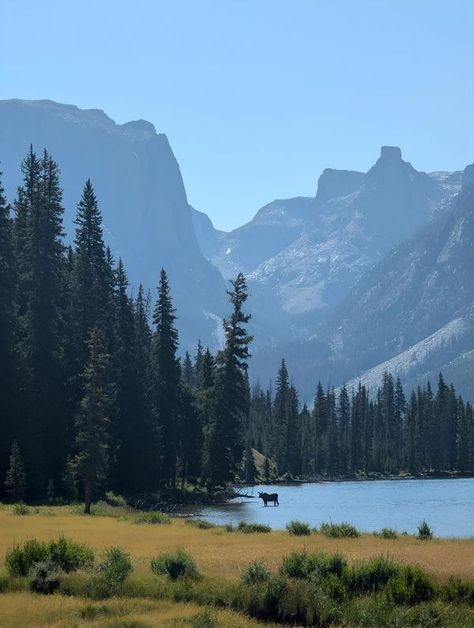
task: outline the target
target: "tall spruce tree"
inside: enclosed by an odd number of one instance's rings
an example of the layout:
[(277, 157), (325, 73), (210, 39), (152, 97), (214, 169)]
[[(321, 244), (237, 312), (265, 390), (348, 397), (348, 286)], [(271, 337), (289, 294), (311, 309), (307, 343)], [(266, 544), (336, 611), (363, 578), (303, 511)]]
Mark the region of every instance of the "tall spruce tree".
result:
[(22, 501), (25, 495), (26, 479), (26, 474), (18, 442), (14, 441), (11, 448), (8, 469), (6, 475), (5, 484), (7, 492), (14, 502)]
[(110, 357), (106, 350), (104, 334), (100, 327), (94, 327), (90, 333), (87, 345), (89, 355), (87, 363), (83, 373), (83, 388), (84, 392), (76, 422), (76, 432), (75, 441), (76, 453), (73, 463), (77, 477), (82, 487), (84, 498), (84, 514), (90, 514), (93, 500), (97, 495), (97, 491), (100, 485), (106, 480), (109, 460), (109, 437), (110, 421), (109, 414), (112, 404), (112, 393), (110, 379)]
[(169, 284), (166, 272), (162, 268), (158, 290), (158, 295), (153, 318), (156, 327), (153, 338), (152, 366), (153, 378), (153, 407), (157, 429), (159, 433), (162, 445), (161, 451), (156, 454), (161, 456), (161, 479), (167, 486), (174, 486), (176, 482), (178, 449), (181, 435), (180, 414), (180, 364), (176, 355), (178, 346), (178, 334), (175, 324), (176, 316), (171, 297)]
[(245, 326), (251, 317), (243, 312), (243, 307), (248, 297), (246, 282), (243, 274), (239, 273), (235, 281), (232, 281), (232, 290), (228, 291), (233, 310), (230, 318), (224, 320), (225, 344), (223, 351), (218, 355), (216, 362), (215, 380), (212, 409), (205, 450), (205, 474), (207, 482), (210, 486), (221, 484), (233, 479), (243, 454), (243, 437), (242, 428), (249, 411), (249, 399), (247, 379), (247, 363), (249, 356), (249, 344), (253, 338), (247, 334)]
[[(0, 380), (1, 384), (0, 401), (0, 478), (5, 477), (8, 454), (8, 444), (12, 442), (14, 435), (14, 428), (15, 378), (14, 374), (15, 304), (16, 295), (15, 291), (16, 283), (13, 244), (12, 221), (10, 217), (10, 209), (7, 204), (0, 178)], [(0, 485), (0, 496), (4, 487)]]

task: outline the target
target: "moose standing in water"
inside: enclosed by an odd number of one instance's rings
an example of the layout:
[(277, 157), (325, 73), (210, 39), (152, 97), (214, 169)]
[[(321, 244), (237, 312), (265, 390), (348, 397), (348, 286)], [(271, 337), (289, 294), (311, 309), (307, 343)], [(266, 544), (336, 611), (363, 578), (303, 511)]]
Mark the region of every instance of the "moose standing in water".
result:
[(268, 506), (268, 502), (273, 502), (274, 507), (275, 506), (279, 506), (278, 495), (277, 493), (271, 493), (271, 494), (264, 492), (259, 492), (258, 496), (263, 500), (264, 504), (264, 506)]

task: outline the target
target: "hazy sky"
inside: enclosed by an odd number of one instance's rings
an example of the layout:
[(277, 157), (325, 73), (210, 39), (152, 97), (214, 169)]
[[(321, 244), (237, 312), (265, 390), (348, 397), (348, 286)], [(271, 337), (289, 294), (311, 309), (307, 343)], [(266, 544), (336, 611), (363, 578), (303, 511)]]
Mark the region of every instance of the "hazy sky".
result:
[(190, 203), (209, 214), (218, 228), (232, 228), (250, 219), (259, 207), (275, 198), (315, 194), (318, 176), (325, 167), (366, 170), (375, 162), (382, 144), (401, 145), (404, 157), (420, 170), (459, 169), (474, 160), (474, 1), (468, 0), (150, 0), (0, 0), (0, 98), (47, 98), (88, 108), (100, 108), (119, 123), (144, 117), (168, 135), (182, 172)]

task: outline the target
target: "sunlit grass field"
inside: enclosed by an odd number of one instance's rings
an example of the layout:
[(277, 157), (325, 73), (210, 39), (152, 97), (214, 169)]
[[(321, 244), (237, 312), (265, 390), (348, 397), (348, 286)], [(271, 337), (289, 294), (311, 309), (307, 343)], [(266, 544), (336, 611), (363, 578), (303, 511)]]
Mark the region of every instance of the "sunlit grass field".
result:
[[(307, 536), (292, 536), (286, 531), (273, 531), (268, 534), (246, 534), (226, 531), (220, 527), (201, 529), (186, 524), (184, 519), (176, 518), (168, 524), (136, 524), (137, 513), (128, 509), (99, 505), (92, 516), (82, 515), (80, 507), (71, 506), (30, 508), (27, 515), (16, 515), (10, 506), (0, 506), (0, 575), (3, 571), (5, 554), (12, 545), (33, 538), (44, 541), (57, 539), (61, 535), (91, 546), (99, 557), (107, 547), (117, 546), (130, 553), (136, 576), (150, 574), (150, 558), (166, 551), (182, 547), (191, 553), (202, 575), (230, 579), (237, 579), (245, 567), (254, 560), (263, 560), (272, 572), (276, 572), (284, 556), (295, 550), (321, 551), (330, 553), (341, 552), (350, 563), (384, 554), (402, 563), (420, 566), (442, 583), (452, 577), (474, 580), (474, 539), (434, 539), (424, 542), (408, 535), (386, 540), (366, 533), (357, 538), (334, 539), (318, 534)], [(258, 626), (258, 622), (230, 610), (205, 611), (198, 604), (135, 598), (113, 598), (95, 602), (76, 597), (65, 597), (60, 595), (40, 596), (25, 592), (6, 592), (0, 595), (0, 626), (126, 626), (140, 628), (147, 626)], [(214, 623), (206, 623), (208, 618), (199, 616), (211, 612)]]
[(291, 536), (285, 531), (273, 531), (269, 534), (250, 534), (228, 533), (219, 527), (203, 530), (186, 524), (184, 519), (173, 519), (170, 525), (134, 524), (137, 514), (124, 509), (102, 506), (95, 509), (97, 514), (90, 516), (82, 515), (80, 507), (40, 507), (37, 513), (20, 516), (14, 515), (10, 507), (4, 505), (0, 510), (0, 562), (3, 566), (5, 552), (14, 543), (35, 537), (39, 540), (50, 540), (62, 535), (91, 546), (98, 552), (112, 545), (120, 547), (132, 554), (136, 571), (147, 570), (150, 558), (160, 552), (179, 547), (185, 548), (192, 553), (202, 574), (229, 578), (237, 577), (248, 563), (256, 559), (263, 559), (271, 570), (276, 570), (283, 557), (295, 549), (305, 548), (311, 551), (340, 552), (351, 561), (368, 558), (384, 553), (402, 562), (420, 565), (442, 582), (452, 576), (474, 580), (474, 539), (434, 539), (428, 542), (421, 541), (411, 536), (402, 536), (393, 540), (378, 538), (369, 534), (354, 538), (333, 539), (317, 534), (300, 537)]

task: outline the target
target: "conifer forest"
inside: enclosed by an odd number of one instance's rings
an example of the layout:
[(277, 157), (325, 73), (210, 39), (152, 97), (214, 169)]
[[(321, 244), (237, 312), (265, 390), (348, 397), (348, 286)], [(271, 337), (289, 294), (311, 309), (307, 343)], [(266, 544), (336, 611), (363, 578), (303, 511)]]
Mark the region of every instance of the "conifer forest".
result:
[[(155, 294), (129, 284), (122, 259), (114, 259), (105, 241), (100, 208), (91, 180), (86, 181), (78, 203), (72, 244), (67, 246), (63, 225), (63, 206), (59, 167), (47, 150), (38, 156), (31, 147), (22, 164), (22, 182), (14, 199), (6, 199), (0, 183), (0, 499), (40, 501), (52, 496), (70, 501), (80, 495), (89, 511), (92, 502), (108, 490), (131, 498), (158, 492), (162, 489), (198, 485), (211, 489), (235, 482), (273, 481), (278, 478), (327, 478), (362, 477), (369, 474), (474, 472), (474, 424), (472, 408), (442, 376), (414, 391), (404, 391), (399, 379), (386, 372), (376, 392), (360, 385), (355, 389), (324, 389), (318, 382), (318, 373), (307, 374), (314, 379), (314, 402), (311, 407), (300, 400), (284, 361), (275, 365), (275, 382), (268, 388), (249, 383), (248, 370), (252, 338), (247, 331), (247, 284), (241, 273), (229, 285), (228, 317), (223, 321), (225, 343), (215, 355), (196, 338), (196, 349), (180, 347), (171, 285), (164, 269), (156, 269), (160, 279)], [(255, 451), (264, 455), (264, 469), (255, 468)]]

